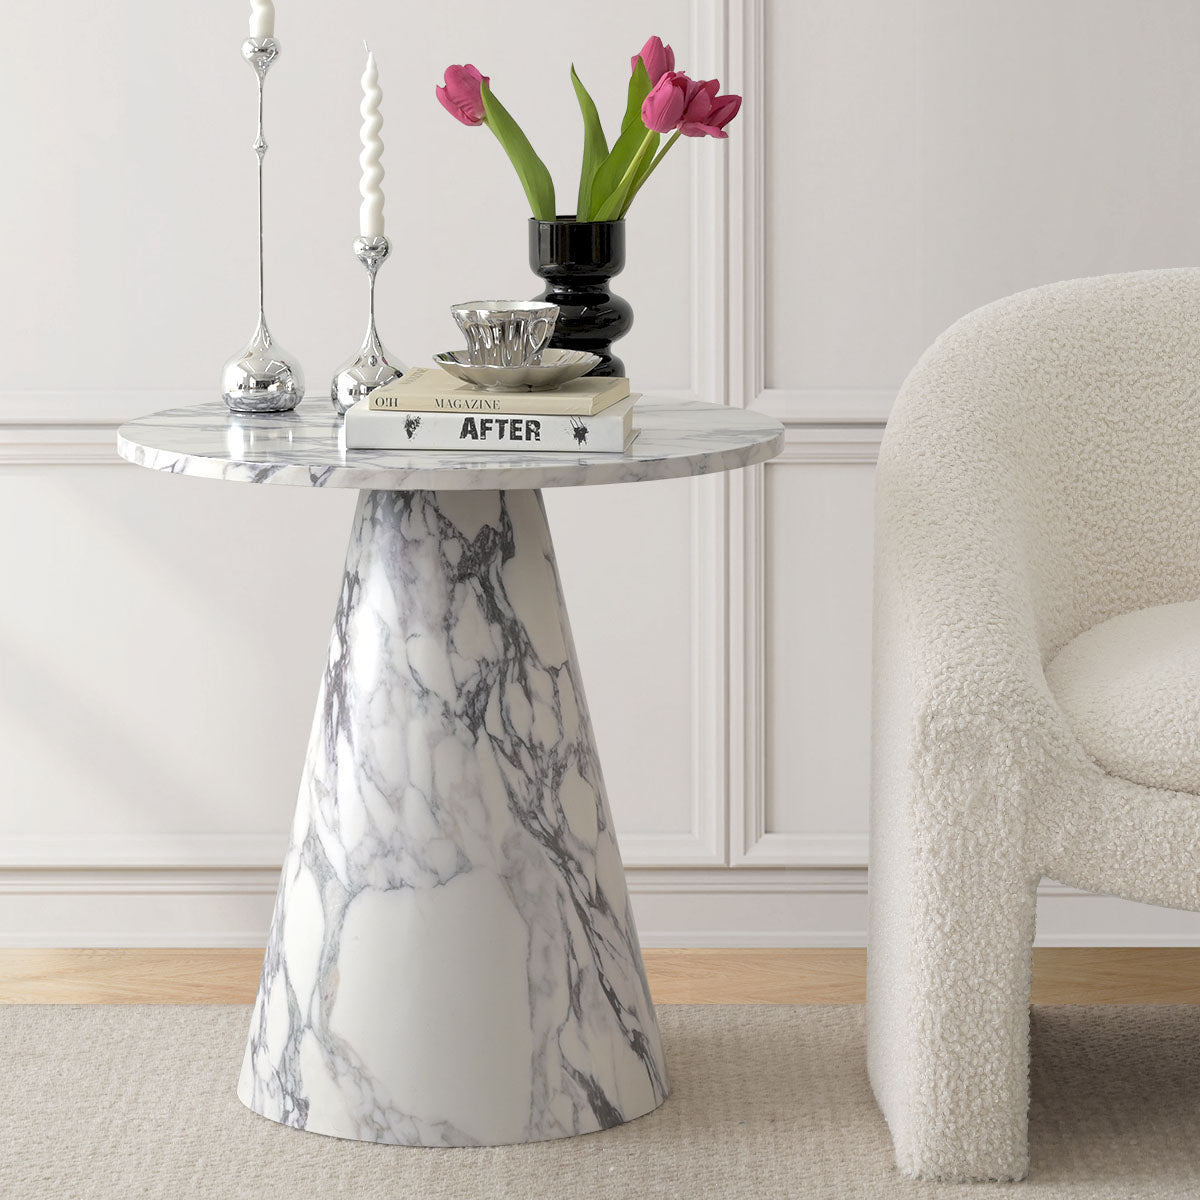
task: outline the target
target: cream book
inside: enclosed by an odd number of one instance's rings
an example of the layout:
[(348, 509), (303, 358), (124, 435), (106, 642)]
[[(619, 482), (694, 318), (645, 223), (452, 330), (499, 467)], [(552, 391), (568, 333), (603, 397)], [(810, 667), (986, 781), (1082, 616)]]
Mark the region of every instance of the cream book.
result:
[(369, 397), (352, 405), (343, 419), (346, 449), (386, 449), (484, 452), (491, 450), (534, 452), (587, 453), (594, 452), (623, 453), (636, 433), (633, 424), (633, 413), (638, 394), (632, 394), (596, 416), (559, 414), (501, 414), (465, 412), (392, 412), (370, 408)]
[(508, 415), (540, 415), (553, 414), (593, 416), (627, 397), (630, 392), (630, 380), (620, 377), (582, 377), (556, 388), (543, 391), (504, 391), (482, 390), (455, 378), (439, 368), (416, 367), (400, 378), (373, 391), (368, 398), (370, 409), (379, 411), (501, 413)]

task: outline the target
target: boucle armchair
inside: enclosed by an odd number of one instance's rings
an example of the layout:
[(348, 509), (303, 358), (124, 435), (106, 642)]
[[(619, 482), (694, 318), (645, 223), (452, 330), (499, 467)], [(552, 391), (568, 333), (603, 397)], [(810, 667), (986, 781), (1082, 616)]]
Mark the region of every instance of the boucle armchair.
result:
[(1080, 889), (1176, 908), (1200, 909), (1200, 358), (1200, 270), (1169, 270), (1078, 280), (1024, 292), (976, 311), (955, 324), (926, 353), (905, 383), (884, 436), (878, 471), (868, 1018), (869, 1072), (904, 1174), (931, 1180), (1019, 1179), (1027, 1171), (1028, 1013), (1037, 885), (1043, 876)]

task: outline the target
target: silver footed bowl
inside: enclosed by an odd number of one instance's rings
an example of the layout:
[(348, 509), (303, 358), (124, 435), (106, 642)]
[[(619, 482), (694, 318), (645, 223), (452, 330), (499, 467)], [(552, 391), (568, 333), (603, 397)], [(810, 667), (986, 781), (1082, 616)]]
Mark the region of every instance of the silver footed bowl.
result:
[(540, 364), (523, 366), (472, 365), (466, 349), (435, 354), (433, 361), (452, 376), (481, 388), (513, 390), (521, 389), (540, 390), (559, 387), (586, 374), (601, 361), (598, 355), (585, 351), (550, 349), (543, 350)]

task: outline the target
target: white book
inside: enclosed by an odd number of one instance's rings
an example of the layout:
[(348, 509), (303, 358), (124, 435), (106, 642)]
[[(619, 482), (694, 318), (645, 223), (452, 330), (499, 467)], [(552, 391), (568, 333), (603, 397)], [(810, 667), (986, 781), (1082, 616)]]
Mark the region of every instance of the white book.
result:
[(400, 412), (371, 409), (369, 397), (355, 403), (344, 416), (345, 444), (347, 449), (401, 449), (478, 452), (495, 450), (533, 452), (624, 453), (633, 435), (633, 407), (640, 394), (633, 394), (593, 416), (585, 416), (444, 412)]

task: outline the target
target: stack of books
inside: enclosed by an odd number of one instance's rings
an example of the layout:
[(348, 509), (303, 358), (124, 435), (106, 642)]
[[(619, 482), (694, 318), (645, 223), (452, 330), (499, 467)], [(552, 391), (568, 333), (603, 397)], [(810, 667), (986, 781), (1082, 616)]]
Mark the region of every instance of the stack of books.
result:
[(485, 391), (459, 380), (438, 368), (414, 368), (398, 379), (377, 389), (347, 410), (344, 424), (346, 449), (408, 449), (484, 451), (491, 450), (624, 453), (638, 433), (633, 426), (633, 407), (639, 395), (631, 392), (628, 378), (585, 377), (546, 391)]

